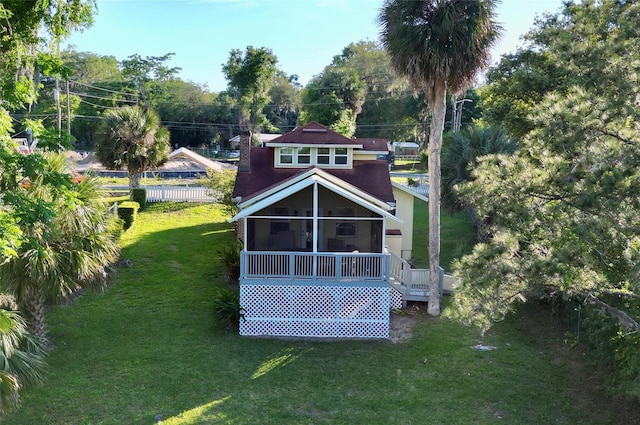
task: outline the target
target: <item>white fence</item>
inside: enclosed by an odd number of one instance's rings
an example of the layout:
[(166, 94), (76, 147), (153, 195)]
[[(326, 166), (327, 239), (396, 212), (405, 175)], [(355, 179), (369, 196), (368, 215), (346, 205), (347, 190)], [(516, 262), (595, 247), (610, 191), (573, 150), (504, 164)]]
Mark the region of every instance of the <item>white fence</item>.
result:
[(220, 197), (216, 195), (209, 189), (205, 187), (195, 186), (183, 186), (162, 185), (158, 186), (144, 186), (147, 192), (147, 202), (159, 202), (163, 201), (184, 202), (218, 202)]
[[(164, 201), (175, 202), (191, 202), (214, 203), (220, 201), (220, 196), (216, 194), (210, 189), (200, 186), (194, 186), (186, 185), (182, 186), (176, 185), (148, 185), (140, 187), (146, 189), (146, 198), (147, 202), (160, 202)], [(122, 185), (104, 185), (105, 189), (114, 193), (124, 192), (128, 193), (128, 186)]]

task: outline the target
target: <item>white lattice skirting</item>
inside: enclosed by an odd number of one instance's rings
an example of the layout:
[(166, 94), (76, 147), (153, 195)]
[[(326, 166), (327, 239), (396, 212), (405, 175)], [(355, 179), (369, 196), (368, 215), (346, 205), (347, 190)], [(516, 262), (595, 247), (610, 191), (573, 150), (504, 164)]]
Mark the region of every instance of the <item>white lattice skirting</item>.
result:
[(395, 288), (391, 287), (391, 291), (390, 308), (393, 309), (401, 309), (403, 305), (403, 298), (402, 293), (401, 293), (397, 290)]
[(321, 285), (317, 286), (274, 284), (265, 285), (259, 284), (241, 284), (240, 293), (240, 304), (244, 309), (244, 320), (240, 319), (240, 334), (246, 336), (330, 337), (335, 338), (389, 338), (390, 289), (388, 284), (375, 286), (356, 286), (352, 285), (334, 286)]

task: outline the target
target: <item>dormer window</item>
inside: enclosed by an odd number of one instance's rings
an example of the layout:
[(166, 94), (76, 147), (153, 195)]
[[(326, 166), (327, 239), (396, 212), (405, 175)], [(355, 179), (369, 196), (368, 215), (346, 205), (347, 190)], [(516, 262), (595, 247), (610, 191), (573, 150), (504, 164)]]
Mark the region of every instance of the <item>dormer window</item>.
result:
[(301, 146), (297, 147), (281, 146), (276, 148), (276, 167), (306, 167), (314, 165), (322, 166), (343, 168), (351, 166), (352, 149), (344, 147), (317, 147)]
[(347, 148), (335, 148), (335, 154), (334, 158), (336, 166), (337, 165), (346, 165), (348, 162), (348, 152)]
[(279, 160), (280, 164), (285, 165), (290, 165), (294, 163), (293, 160), (294, 148), (288, 147), (283, 147), (279, 149)]
[(329, 165), (330, 163), (330, 149), (328, 148), (317, 148), (317, 164), (320, 165)]
[(302, 148), (297, 148), (297, 163), (302, 165), (303, 164), (310, 165), (311, 163), (311, 148), (309, 147), (300, 147)]

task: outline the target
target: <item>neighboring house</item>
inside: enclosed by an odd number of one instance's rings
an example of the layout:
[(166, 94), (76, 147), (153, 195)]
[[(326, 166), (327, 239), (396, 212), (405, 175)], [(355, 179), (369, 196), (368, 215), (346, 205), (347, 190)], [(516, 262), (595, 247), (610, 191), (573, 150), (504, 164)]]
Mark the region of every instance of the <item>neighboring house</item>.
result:
[(419, 144), (414, 142), (394, 142), (393, 144), (394, 148), (394, 152), (396, 156), (415, 156), (419, 155)]
[[(349, 139), (317, 123), (311, 123), (256, 147), (251, 146), (249, 133), (243, 135), (234, 195), (239, 211), (231, 220), (238, 221), (238, 237), (243, 243), (240, 274), (240, 303), (245, 315), (240, 323), (240, 335), (388, 338), (390, 309), (400, 307), (408, 299), (427, 300), (425, 273), (413, 273), (405, 260), (411, 259), (413, 229), (413, 198), (427, 199), (402, 185), (391, 183), (387, 162), (375, 158), (388, 153), (388, 142), (378, 139)], [(419, 275), (423, 288), (412, 295), (411, 274)]]
[[(263, 144), (281, 136), (281, 134), (270, 134), (261, 133), (257, 134), (252, 135), (255, 142), (259, 142), (259, 144)], [(229, 145), (231, 150), (234, 151), (239, 149), (241, 136), (237, 135), (229, 139)]]
[[(196, 153), (184, 147), (181, 147), (170, 153), (169, 158), (162, 166), (149, 170), (144, 173), (145, 176), (155, 176), (165, 178), (190, 178), (207, 176), (207, 170), (218, 171), (224, 169), (234, 170), (235, 166), (212, 160)], [(127, 174), (125, 166), (120, 170), (109, 170), (104, 167), (92, 152), (87, 155), (74, 154), (70, 158), (75, 164), (77, 171), (81, 173), (87, 172), (91, 172), (99, 176), (116, 176), (125, 177)]]

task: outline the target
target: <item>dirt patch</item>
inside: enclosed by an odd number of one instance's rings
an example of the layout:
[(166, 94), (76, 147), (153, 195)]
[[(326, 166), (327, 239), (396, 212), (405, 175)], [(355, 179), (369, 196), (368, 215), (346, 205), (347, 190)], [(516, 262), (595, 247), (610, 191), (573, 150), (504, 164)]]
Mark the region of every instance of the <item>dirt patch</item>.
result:
[(394, 343), (400, 343), (409, 341), (413, 335), (413, 328), (418, 320), (416, 306), (408, 306), (407, 308), (399, 310), (392, 311), (390, 315), (389, 340)]

